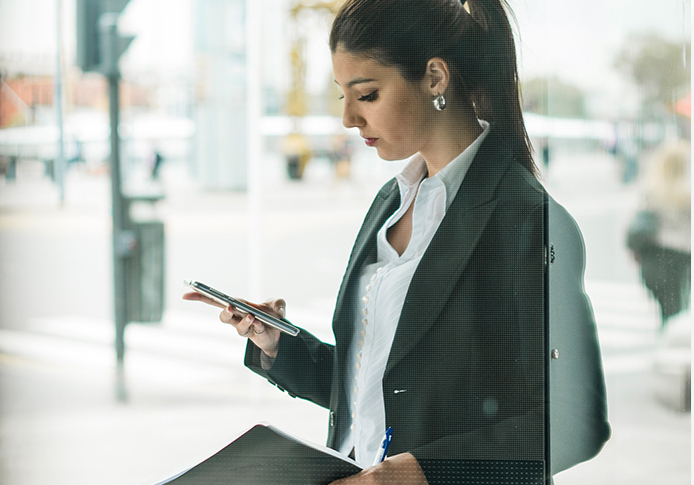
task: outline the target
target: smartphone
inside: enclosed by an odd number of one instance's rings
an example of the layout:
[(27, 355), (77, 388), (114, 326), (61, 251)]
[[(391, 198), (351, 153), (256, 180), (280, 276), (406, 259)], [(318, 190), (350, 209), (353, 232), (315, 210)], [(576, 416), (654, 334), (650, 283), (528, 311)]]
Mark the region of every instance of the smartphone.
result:
[(244, 315), (249, 313), (261, 322), (279, 330), (292, 336), (296, 336), (301, 332), (299, 328), (293, 325), (285, 319), (279, 319), (252, 306), (244, 302), (225, 294), (220, 291), (213, 288), (198, 281), (192, 280), (184, 280), (184, 284), (190, 287), (197, 292), (202, 294), (226, 306), (231, 305), (236, 308), (235, 315)]

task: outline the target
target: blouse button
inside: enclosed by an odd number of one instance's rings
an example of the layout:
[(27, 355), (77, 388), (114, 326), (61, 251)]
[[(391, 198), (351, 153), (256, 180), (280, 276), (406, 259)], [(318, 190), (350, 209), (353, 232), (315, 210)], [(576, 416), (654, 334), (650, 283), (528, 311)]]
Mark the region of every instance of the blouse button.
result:
[(354, 424), (352, 424), (350, 428), (351, 428), (352, 431), (356, 430), (356, 425)]
[(356, 385), (354, 388), (354, 394), (358, 394), (359, 390), (359, 389)]
[(361, 336), (364, 337), (365, 337), (366, 333), (366, 330), (362, 330), (361, 332)]
[(364, 346), (364, 340), (361, 340), (359, 343), (360, 348), (363, 348)]
[(371, 284), (368, 284), (365, 289), (365, 291), (369, 292), (370, 291), (372, 287)]
[(368, 315), (368, 311), (367, 308), (363, 308), (362, 310), (362, 314), (365, 316)]
[(362, 299), (363, 303), (365, 303), (365, 304), (369, 302), (369, 297), (368, 295), (364, 295)]
[(360, 351), (357, 355), (357, 360), (361, 360), (362, 358), (362, 354)]
[(359, 370), (360, 370), (361, 366), (361, 364), (362, 363), (358, 362), (356, 364), (356, 369)]
[(368, 324), (368, 320), (366, 319), (362, 319), (361, 321), (362, 325), (366, 326)]
[(374, 281), (376, 279), (377, 275), (375, 274), (373, 274), (371, 278), (371, 281)]

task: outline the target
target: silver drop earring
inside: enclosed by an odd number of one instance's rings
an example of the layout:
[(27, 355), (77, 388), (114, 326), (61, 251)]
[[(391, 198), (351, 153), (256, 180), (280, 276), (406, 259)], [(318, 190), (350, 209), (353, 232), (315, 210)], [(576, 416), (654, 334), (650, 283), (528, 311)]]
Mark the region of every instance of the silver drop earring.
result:
[(446, 102), (445, 98), (442, 94), (438, 93), (438, 95), (434, 98), (433, 103), (434, 106), (437, 111), (441, 111), (445, 110), (446, 106)]

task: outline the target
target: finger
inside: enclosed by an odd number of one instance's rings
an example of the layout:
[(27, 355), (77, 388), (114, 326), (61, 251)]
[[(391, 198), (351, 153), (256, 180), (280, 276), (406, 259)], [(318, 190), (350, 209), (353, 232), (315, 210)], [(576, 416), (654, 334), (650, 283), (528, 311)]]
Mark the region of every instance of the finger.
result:
[(230, 305), (227, 305), (220, 314), (219, 319), (224, 323), (231, 324), (235, 326), (247, 315), (243, 312)]
[(362, 478), (367, 470), (362, 470), (362, 471), (354, 475), (346, 477), (330, 483), (329, 485), (348, 485), (358, 483), (363, 483)]
[(354, 476), (350, 477), (347, 477), (330, 483), (329, 485), (349, 485), (350, 483), (354, 483), (354, 479), (353, 478)]
[(253, 326), (254, 318), (252, 315), (248, 314), (236, 324), (232, 323), (235, 327), (240, 336), (250, 338), (253, 330)]
[(281, 318), (285, 317), (286, 308), (286, 304), (285, 300), (281, 299), (271, 299), (266, 301), (263, 305), (263, 310), (268, 313), (272, 314)]
[(255, 320), (253, 324), (251, 326), (253, 337), (259, 336), (265, 334), (267, 330), (267, 327), (261, 322), (257, 320)]
[(281, 317), (279, 318), (284, 318), (286, 313), (286, 304), (285, 300), (281, 299), (278, 299), (273, 302), (272, 307), (273, 305), (273, 310)]
[(231, 324), (233, 320), (234, 311), (232, 307), (226, 307), (220, 313), (219, 318), (222, 323)]
[(199, 293), (195, 292), (191, 292), (183, 294), (182, 298), (185, 300), (194, 301), (198, 301), (214, 306), (224, 308), (225, 305), (221, 304), (210, 298)]

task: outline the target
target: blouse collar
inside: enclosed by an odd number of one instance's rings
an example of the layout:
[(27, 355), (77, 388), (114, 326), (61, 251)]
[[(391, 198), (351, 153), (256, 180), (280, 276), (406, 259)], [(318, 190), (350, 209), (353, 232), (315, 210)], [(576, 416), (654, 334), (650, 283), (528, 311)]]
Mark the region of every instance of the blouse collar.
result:
[[(490, 130), (490, 126), (488, 122), (483, 120), (478, 120), (483, 131), (466, 149), (457, 156), (435, 175), (444, 185), (446, 192), (446, 211), (449, 207), (457, 194), (459, 188), (480, 146), (486, 137)], [(401, 172), (396, 177), (401, 187), (413, 187), (420, 183), (427, 175), (427, 170), (425, 160), (421, 154), (417, 153), (410, 158)]]

